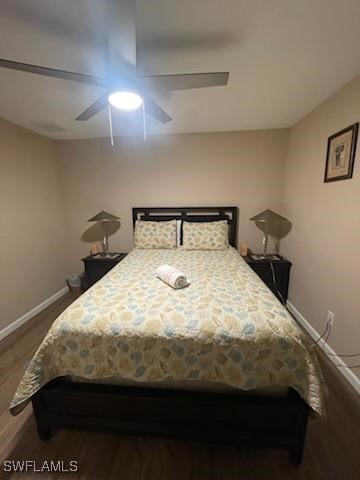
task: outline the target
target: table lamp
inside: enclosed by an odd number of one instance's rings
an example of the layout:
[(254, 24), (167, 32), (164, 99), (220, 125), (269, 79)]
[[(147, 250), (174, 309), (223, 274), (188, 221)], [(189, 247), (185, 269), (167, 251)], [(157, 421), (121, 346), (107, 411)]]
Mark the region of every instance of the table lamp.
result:
[(103, 233), (103, 238), (102, 242), (103, 252), (106, 256), (109, 252), (109, 248), (108, 239), (109, 233), (108, 226), (109, 222), (119, 221), (119, 217), (116, 216), (103, 210), (96, 215), (88, 220), (88, 222), (101, 222), (101, 225)]
[(276, 254), (280, 253), (279, 252), (279, 243), (280, 239), (284, 237), (290, 230), (292, 225), (290, 221), (284, 217), (276, 213), (269, 209), (267, 209), (262, 212), (249, 219), (255, 222), (256, 226), (263, 232), (263, 250), (262, 254), (257, 257), (260, 258), (266, 258), (268, 255), (267, 251), (268, 247), (268, 239), (269, 235), (273, 237), (275, 241)]

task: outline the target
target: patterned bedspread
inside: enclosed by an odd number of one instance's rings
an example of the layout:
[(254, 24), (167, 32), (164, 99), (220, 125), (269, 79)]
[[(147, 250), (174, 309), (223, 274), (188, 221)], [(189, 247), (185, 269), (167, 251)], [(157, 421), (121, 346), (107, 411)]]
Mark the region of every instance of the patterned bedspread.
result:
[[(317, 413), (322, 412), (322, 398), (320, 380), (316, 357), (296, 323), (271, 292), (233, 248), (223, 251), (187, 251), (180, 248), (175, 250), (147, 250), (135, 249), (111, 271), (67, 308), (54, 322), (26, 370), (10, 406), (11, 413), (16, 414), (21, 411), (34, 393), (45, 384), (56, 377), (69, 375), (92, 379), (118, 376), (140, 382), (160, 382), (166, 380), (219, 382), (245, 390), (277, 385), (293, 387)], [(191, 285), (183, 290), (174, 290), (155, 277), (156, 268), (165, 262), (186, 273)]]

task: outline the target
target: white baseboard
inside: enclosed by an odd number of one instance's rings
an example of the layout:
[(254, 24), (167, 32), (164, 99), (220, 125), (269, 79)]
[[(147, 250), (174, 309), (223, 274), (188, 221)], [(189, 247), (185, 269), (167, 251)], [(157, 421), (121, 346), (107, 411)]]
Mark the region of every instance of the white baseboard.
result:
[[(357, 393), (360, 393), (360, 379), (353, 373), (351, 369), (347, 368), (345, 363), (327, 343), (323, 339), (317, 343), (333, 363), (339, 371), (353, 387)], [(287, 307), (290, 312), (298, 322), (307, 332), (314, 340), (319, 340), (320, 335), (297, 309), (291, 302), (287, 301)], [(337, 365), (342, 365), (345, 367), (340, 367)]]
[(64, 287), (64, 288), (60, 290), (44, 301), (38, 305), (22, 316), (17, 319), (0, 331), (0, 340), (4, 339), (4, 338), (24, 324), (37, 314), (49, 306), (49, 305), (68, 292), (68, 287)]

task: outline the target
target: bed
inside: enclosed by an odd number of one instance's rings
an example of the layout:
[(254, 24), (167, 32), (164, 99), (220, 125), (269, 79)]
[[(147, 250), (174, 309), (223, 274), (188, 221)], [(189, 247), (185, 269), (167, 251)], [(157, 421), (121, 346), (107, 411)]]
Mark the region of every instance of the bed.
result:
[[(10, 407), (12, 414), (18, 414), (31, 399), (40, 438), (47, 439), (55, 429), (79, 429), (95, 431), (115, 431), (130, 434), (199, 439), (220, 442), (239, 442), (287, 449), (294, 463), (301, 463), (308, 416), (311, 411), (321, 415), (322, 409), (320, 377), (316, 358), (311, 347), (295, 322), (266, 286), (247, 265), (236, 251), (237, 207), (157, 208), (133, 209), (133, 220), (164, 221), (179, 219), (189, 222), (208, 222), (227, 220), (230, 247), (223, 251), (171, 249), (135, 249), (111, 271), (65, 310), (53, 324), (24, 374)], [(166, 262), (186, 272), (191, 282), (189, 287), (175, 291), (154, 276), (155, 268)]]

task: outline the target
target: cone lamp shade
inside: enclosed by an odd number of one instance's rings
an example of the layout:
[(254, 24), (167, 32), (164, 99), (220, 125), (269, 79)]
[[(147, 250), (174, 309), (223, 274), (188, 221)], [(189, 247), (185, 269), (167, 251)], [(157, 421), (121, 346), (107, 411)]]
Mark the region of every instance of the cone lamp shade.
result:
[(255, 222), (256, 226), (263, 232), (263, 255), (267, 256), (268, 238), (269, 235), (273, 237), (278, 240), (284, 236), (288, 233), (291, 227), (291, 222), (284, 217), (276, 213), (269, 209), (267, 209), (262, 212), (249, 219)]
[(100, 222), (102, 227), (103, 235), (102, 245), (103, 247), (103, 253), (107, 254), (109, 253), (108, 234), (109, 236), (108, 227), (107, 223), (120, 220), (120, 218), (110, 213), (103, 210), (88, 220), (88, 222)]

